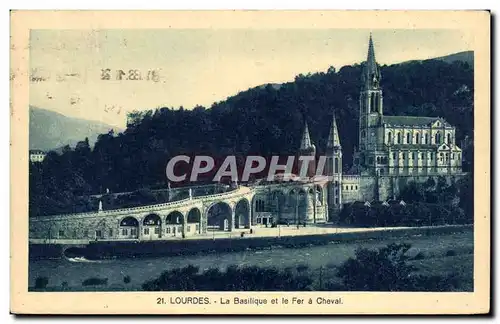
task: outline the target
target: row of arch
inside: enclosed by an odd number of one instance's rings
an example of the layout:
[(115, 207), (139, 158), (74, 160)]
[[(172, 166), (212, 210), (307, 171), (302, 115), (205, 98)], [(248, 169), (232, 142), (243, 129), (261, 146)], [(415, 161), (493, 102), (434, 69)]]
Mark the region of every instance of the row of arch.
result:
[[(393, 135), (392, 132), (388, 132), (387, 139), (387, 144), (432, 144), (429, 140), (429, 134), (425, 134), (423, 137), (420, 133), (415, 133), (415, 141), (413, 141), (413, 137), (411, 133), (407, 133), (405, 137), (405, 142), (403, 143), (403, 137), (400, 132), (396, 132), (396, 137), (395, 135), (393, 139)], [(434, 144), (442, 144), (441, 140), (441, 133), (436, 133), (434, 137)], [(447, 133), (446, 138), (446, 144), (452, 144), (452, 137), (451, 133)]]
[(270, 201), (274, 205), (276, 210), (285, 205), (294, 206), (298, 201), (299, 207), (307, 203), (308, 195), (316, 198), (316, 202), (318, 205), (322, 205), (324, 201), (324, 192), (322, 186), (317, 185), (312, 187), (307, 190), (303, 188), (294, 188), (286, 192), (278, 190), (272, 191), (270, 199), (266, 199), (264, 194), (257, 194), (254, 199), (254, 207), (256, 212), (262, 212), (267, 211), (269, 206), (266, 206), (266, 201)]
[[(181, 212), (177, 211), (173, 211), (166, 216), (163, 223), (161, 218), (158, 214), (154, 213), (149, 214), (143, 219), (142, 224), (144, 226), (158, 226), (164, 224), (173, 224), (171, 225), (179, 224), (177, 225), (183, 224), (184, 216)], [(187, 222), (190, 223), (200, 222), (201, 214), (198, 208), (193, 208), (188, 212), (187, 217)], [(120, 226), (130, 226), (139, 227), (139, 221), (135, 217), (131, 216), (127, 216), (120, 221)]]

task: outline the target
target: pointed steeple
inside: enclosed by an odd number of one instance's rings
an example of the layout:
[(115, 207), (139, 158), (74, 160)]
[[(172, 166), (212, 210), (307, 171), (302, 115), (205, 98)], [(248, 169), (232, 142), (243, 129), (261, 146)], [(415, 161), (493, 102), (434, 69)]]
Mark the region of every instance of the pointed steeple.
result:
[(363, 81), (365, 89), (376, 89), (379, 87), (380, 77), (381, 79), (379, 68), (375, 56), (375, 52), (373, 43), (372, 34), (370, 33), (369, 41), (367, 58), (363, 74)]
[(309, 132), (307, 122), (305, 122), (305, 126), (301, 141), (300, 148), (301, 150), (305, 150), (309, 149), (314, 148), (314, 146), (311, 141)]
[(333, 113), (333, 117), (329, 135), (327, 143), (327, 147), (330, 148), (339, 148), (341, 147), (339, 135), (337, 126), (335, 113)]

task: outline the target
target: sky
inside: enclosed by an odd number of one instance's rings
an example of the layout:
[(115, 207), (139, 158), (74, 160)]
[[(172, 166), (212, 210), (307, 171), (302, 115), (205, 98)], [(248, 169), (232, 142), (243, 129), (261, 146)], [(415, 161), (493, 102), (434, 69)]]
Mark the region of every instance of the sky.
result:
[[(183, 106), (187, 110), (197, 105), (209, 107), (214, 103), (252, 87), (268, 83), (280, 83), (292, 81), (296, 75), (325, 71), (332, 65), (337, 69), (345, 65), (360, 63), (366, 59), (369, 35), (372, 32), (378, 64), (391, 64), (409, 60), (431, 58), (472, 49), (473, 37), (458, 30), (415, 30), (311, 29), (173, 29), (151, 30), (123, 29), (119, 30), (32, 30), (30, 36), (30, 105), (58, 112), (68, 116), (101, 121), (117, 127), (125, 128), (127, 111)], [(102, 71), (109, 68), (109, 80), (102, 80)], [(123, 75), (120, 81), (117, 75)]]

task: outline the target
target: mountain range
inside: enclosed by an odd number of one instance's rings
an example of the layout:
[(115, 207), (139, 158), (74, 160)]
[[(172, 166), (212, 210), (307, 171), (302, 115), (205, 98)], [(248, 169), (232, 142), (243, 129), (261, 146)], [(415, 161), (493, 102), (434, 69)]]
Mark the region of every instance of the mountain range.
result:
[(108, 133), (112, 128), (116, 131), (122, 131), (114, 127), (100, 122), (70, 117), (48, 110), (30, 106), (29, 109), (29, 149), (45, 150), (44, 151), (57, 149), (67, 145), (74, 146), (78, 141), (82, 141), (87, 137), (91, 146), (95, 143), (99, 134)]

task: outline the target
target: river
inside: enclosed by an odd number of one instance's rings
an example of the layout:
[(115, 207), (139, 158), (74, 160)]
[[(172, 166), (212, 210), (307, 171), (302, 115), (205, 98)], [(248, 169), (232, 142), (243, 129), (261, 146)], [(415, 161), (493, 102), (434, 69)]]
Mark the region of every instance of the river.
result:
[[(107, 290), (111, 291), (124, 290), (140, 290), (142, 284), (147, 280), (158, 277), (163, 270), (190, 265), (198, 266), (202, 270), (214, 267), (224, 268), (230, 265), (242, 265), (271, 266), (282, 268), (304, 264), (313, 269), (321, 267), (331, 268), (340, 264), (350, 257), (354, 256), (357, 247), (373, 248), (380, 247), (392, 242), (401, 243), (402, 239), (371, 240), (360, 242), (336, 243), (320, 246), (314, 246), (303, 248), (288, 249), (276, 247), (268, 250), (225, 253), (215, 253), (200, 255), (148, 258), (139, 258), (93, 261), (79, 259), (29, 260), (29, 286), (33, 287), (36, 277), (43, 276), (49, 278), (48, 290), (63, 290), (63, 282), (68, 290), (76, 291), (91, 290)], [(452, 234), (427, 236), (416, 236), (402, 240), (412, 244), (411, 254), (422, 252), (428, 255), (441, 255), (450, 249), (473, 251), (473, 231)], [(82, 286), (82, 281), (91, 277), (108, 278), (108, 286), (98, 288)], [(130, 276), (131, 282), (126, 285), (123, 281), (124, 276)]]

